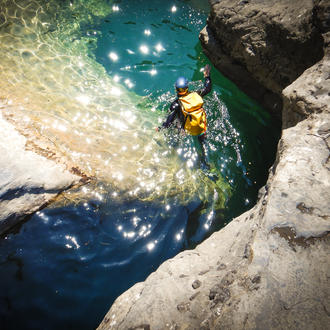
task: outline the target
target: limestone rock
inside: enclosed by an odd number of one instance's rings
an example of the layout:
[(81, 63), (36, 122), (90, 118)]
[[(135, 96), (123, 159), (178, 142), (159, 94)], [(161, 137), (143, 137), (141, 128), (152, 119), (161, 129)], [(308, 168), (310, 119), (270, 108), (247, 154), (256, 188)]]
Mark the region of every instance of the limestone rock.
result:
[(0, 116), (0, 129), (2, 136), (0, 143), (0, 169), (0, 234), (6, 231), (11, 227), (15, 225), (23, 218), (39, 209), (62, 191), (79, 182), (81, 177), (70, 173), (62, 166), (25, 148), (26, 144), (26, 138), (22, 135), (7, 121)]
[(326, 28), (326, 20), (327, 16), (322, 14), (326, 5), (320, 1), (304, 0), (297, 2), (286, 0), (275, 1), (263, 0), (235, 1), (223, 0), (212, 2), (211, 11), (206, 28), (200, 33), (200, 39), (204, 47), (205, 51), (217, 68), (232, 80), (244, 91), (269, 109), (279, 112), (281, 108), (281, 91), (302, 74), (305, 70), (323, 57), (323, 38), (320, 26)]
[(254, 208), (237, 218), (192, 251), (186, 251), (162, 264), (156, 272), (150, 275), (144, 283), (138, 283), (118, 298), (98, 329), (266, 329), (326, 329), (328, 324), (330, 287), (326, 276), (329, 268), (330, 238), (330, 208), (329, 151), (326, 139), (329, 132), (325, 126), (329, 121), (329, 115), (320, 114), (311, 119), (285, 130), (278, 149), (278, 160), (272, 169), (267, 185), (257, 204)]
[(309, 117), (312, 114), (324, 112), (325, 113), (330, 113), (329, 103), (330, 95), (329, 97), (330, 89), (330, 57), (327, 53), (324, 58), (313, 66), (305, 71), (297, 80), (286, 88), (283, 90), (284, 102), (283, 111), (282, 115), (284, 127), (289, 127), (294, 125), (298, 122)]

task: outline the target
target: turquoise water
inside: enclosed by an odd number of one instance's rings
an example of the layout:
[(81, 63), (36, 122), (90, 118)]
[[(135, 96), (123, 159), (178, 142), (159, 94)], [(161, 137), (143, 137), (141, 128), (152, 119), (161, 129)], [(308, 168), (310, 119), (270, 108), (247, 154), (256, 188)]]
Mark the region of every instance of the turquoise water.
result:
[[(222, 181), (215, 186), (198, 168), (198, 162), (185, 166), (195, 154), (194, 143), (190, 137), (179, 137), (175, 129), (157, 133), (153, 130), (167, 117), (169, 104), (175, 98), (173, 84), (178, 76), (185, 75), (191, 82), (191, 90), (202, 86), (201, 68), (209, 62), (202, 52), (198, 39), (199, 32), (207, 21), (207, 1), (127, 1), (106, 2), (104, 8), (92, 1), (80, 9), (79, 2), (57, 1), (63, 12), (50, 6), (44, 6), (45, 13), (61, 22), (58, 26), (49, 18), (48, 31), (41, 36), (56, 35), (56, 41), (61, 40), (59, 53), (71, 52), (72, 62), (77, 57), (68, 35), (87, 45), (78, 50), (91, 71), (81, 73), (82, 86), (77, 86), (72, 71), (63, 74), (63, 82), (53, 90), (49, 81), (41, 95), (59, 101), (53, 96), (60, 93), (63, 106), (56, 114), (64, 125), (74, 125), (68, 114), (76, 109), (70, 102), (72, 98), (110, 115), (109, 121), (116, 120), (116, 125), (99, 127), (99, 121), (91, 122), (88, 129), (78, 125), (72, 127), (81, 130), (80, 134), (91, 140), (91, 150), (80, 152), (86, 156), (77, 158), (82, 166), (86, 164), (94, 169), (98, 180), (84, 187), (91, 192), (83, 196), (79, 189), (74, 201), (59, 201), (38, 212), (0, 241), (0, 329), (95, 329), (117, 296), (135, 283), (143, 280), (165, 260), (174, 256), (181, 251), (193, 247), (235, 217), (255, 205), (258, 188), (265, 184), (269, 168), (273, 161), (279, 134), (279, 125), (258, 105), (212, 67), (213, 90), (205, 99), (209, 125), (207, 143), (211, 165)], [(149, 184), (157, 181), (160, 188), (157, 194), (144, 192), (143, 197), (126, 192), (136, 188), (138, 180), (124, 178), (132, 176), (134, 165), (140, 169), (141, 177)], [(100, 99), (113, 85), (102, 86), (93, 69), (100, 71), (97, 63), (103, 66), (107, 75), (123, 90), (118, 99)], [(132, 123), (128, 117), (126, 124), (132, 129), (132, 135), (121, 129), (119, 118), (129, 108), (129, 115), (138, 118)], [(104, 150), (99, 158), (111, 157), (112, 168), (102, 167), (92, 149)], [(166, 179), (175, 178), (173, 186), (164, 183), (151, 173), (163, 172)], [(119, 169), (124, 173), (123, 185), (112, 179), (112, 174)], [(45, 113), (35, 104), (40, 120), (51, 116), (51, 108)], [(132, 147), (137, 143), (151, 146), (140, 154)], [(63, 101), (64, 92), (72, 87), (72, 93)], [(189, 171), (188, 181), (181, 181), (181, 175)], [(96, 95), (101, 95), (93, 104), (86, 102)], [(74, 87), (84, 94), (73, 97)], [(112, 155), (122, 149), (123, 153), (117, 158)], [(1, 25), (0, 38), (7, 33)], [(39, 129), (43, 132), (51, 129), (46, 126)], [(81, 140), (65, 148), (74, 148)], [(6, 87), (6, 93), (12, 95), (13, 91)], [(161, 167), (157, 167), (156, 158), (160, 159)], [(92, 155), (90, 162), (85, 154)], [(68, 11), (75, 6), (75, 12)], [(37, 65), (51, 65), (43, 62)], [(89, 15), (85, 16), (87, 7)]]

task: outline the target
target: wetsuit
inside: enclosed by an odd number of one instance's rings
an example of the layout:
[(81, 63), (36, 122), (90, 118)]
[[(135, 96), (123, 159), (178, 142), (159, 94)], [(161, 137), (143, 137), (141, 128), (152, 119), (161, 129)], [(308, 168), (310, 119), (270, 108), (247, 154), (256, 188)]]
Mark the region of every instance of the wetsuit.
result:
[[(158, 128), (169, 128), (177, 116), (181, 124), (181, 129), (184, 129), (185, 121), (184, 115), (183, 115), (180, 104), (178, 99), (181, 95), (178, 95), (178, 98), (174, 100), (170, 106), (171, 113), (168, 116), (166, 120), (162, 125), (162, 126)], [(205, 145), (206, 136), (206, 132), (197, 137), (201, 147), (201, 151), (202, 155), (201, 164), (207, 168), (209, 168), (208, 162), (207, 159), (207, 149)], [(204, 78), (204, 86), (201, 90), (195, 91), (202, 97), (203, 97), (209, 93), (211, 91), (212, 87), (212, 82), (210, 76), (208, 76)]]

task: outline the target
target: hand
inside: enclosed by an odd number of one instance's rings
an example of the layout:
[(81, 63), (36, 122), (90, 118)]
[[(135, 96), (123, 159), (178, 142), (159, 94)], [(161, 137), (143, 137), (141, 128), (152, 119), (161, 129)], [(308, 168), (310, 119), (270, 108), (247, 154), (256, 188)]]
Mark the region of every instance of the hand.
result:
[(160, 130), (159, 127), (156, 127), (155, 130), (157, 132), (161, 131)]
[(204, 68), (203, 72), (204, 76), (204, 77), (208, 77), (210, 74), (210, 69), (211, 69), (209, 65), (207, 64)]

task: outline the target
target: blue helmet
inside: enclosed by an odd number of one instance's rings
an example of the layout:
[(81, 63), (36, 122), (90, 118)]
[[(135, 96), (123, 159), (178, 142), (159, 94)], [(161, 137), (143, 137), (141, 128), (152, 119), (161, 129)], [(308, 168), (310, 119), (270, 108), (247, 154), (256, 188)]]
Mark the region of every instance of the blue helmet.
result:
[(184, 77), (179, 77), (176, 81), (175, 86), (177, 89), (180, 88), (188, 88), (188, 80)]
[(178, 94), (186, 94), (188, 90), (188, 80), (184, 77), (179, 77), (176, 81), (175, 85), (176, 91), (177, 89)]

